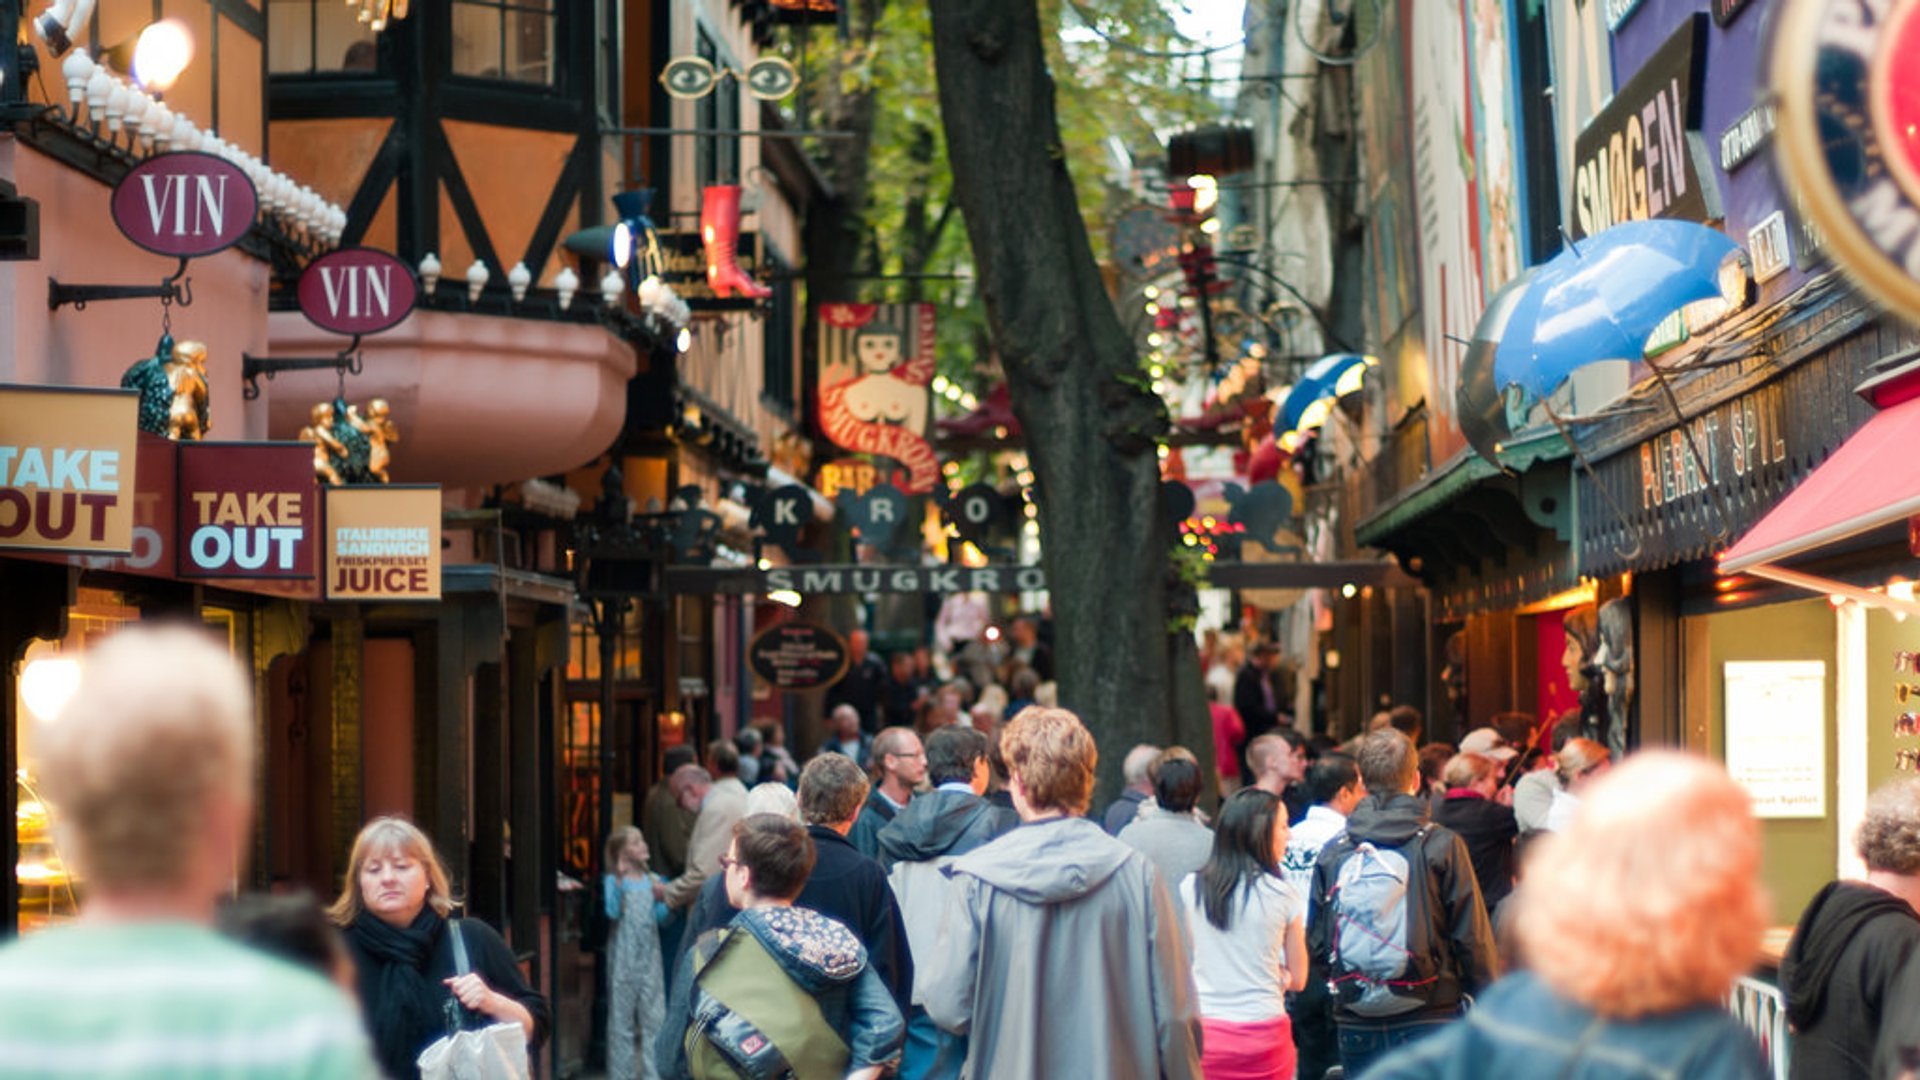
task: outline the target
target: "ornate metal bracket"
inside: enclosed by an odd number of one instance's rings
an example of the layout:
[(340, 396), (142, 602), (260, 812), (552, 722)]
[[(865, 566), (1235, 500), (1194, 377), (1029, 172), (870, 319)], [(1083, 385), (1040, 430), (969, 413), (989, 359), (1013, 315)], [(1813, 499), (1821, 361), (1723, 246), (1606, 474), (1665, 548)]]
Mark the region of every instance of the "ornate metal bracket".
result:
[(84, 311), (90, 301), (141, 299), (158, 299), (168, 305), (190, 306), (192, 302), (191, 279), (186, 277), (189, 259), (182, 256), (174, 273), (155, 286), (79, 284), (65, 284), (49, 277), (49, 310), (56, 310), (67, 304), (73, 304), (77, 310)]
[(243, 400), (255, 400), (260, 396), (259, 377), (264, 376), (270, 381), (280, 371), (335, 369), (339, 374), (344, 396), (344, 379), (348, 374), (359, 375), (362, 371), (362, 359), (359, 350), (361, 338), (356, 334), (341, 352), (331, 357), (259, 357), (243, 353)]

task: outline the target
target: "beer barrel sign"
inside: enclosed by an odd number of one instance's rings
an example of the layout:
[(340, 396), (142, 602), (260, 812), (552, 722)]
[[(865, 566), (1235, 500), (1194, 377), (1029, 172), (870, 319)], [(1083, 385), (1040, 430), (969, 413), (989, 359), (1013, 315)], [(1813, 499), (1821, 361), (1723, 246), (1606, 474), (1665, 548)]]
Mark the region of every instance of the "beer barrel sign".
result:
[(845, 641), (830, 628), (810, 623), (794, 621), (778, 624), (758, 633), (750, 644), (748, 652), (749, 665), (756, 675), (777, 689), (798, 691), (822, 688), (837, 683), (849, 665), (850, 655)]
[(132, 243), (155, 254), (179, 258), (205, 257), (234, 245), (247, 233), (258, 213), (257, 191), (244, 171), (219, 156), (196, 152), (177, 152), (153, 156), (133, 167), (114, 188), (110, 206), (115, 223)]

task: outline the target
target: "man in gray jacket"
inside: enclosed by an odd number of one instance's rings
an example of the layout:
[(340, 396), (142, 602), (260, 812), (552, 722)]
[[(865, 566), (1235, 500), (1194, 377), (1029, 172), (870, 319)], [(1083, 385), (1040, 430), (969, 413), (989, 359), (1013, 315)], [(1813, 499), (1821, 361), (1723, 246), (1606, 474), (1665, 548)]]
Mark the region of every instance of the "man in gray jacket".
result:
[(1020, 712), (1002, 732), (1000, 747), (1010, 773), (1009, 791), (1023, 824), (1004, 836), (963, 856), (945, 869), (954, 885), (917, 989), (928, 1015), (944, 1030), (970, 1035), (967, 1077), (1198, 1079), (1200, 1027), (1189, 960), (1169, 891), (1146, 858), (1082, 817), (1090, 800), (1097, 754), (1092, 737), (1072, 712), (1034, 705)]
[[(878, 846), (904, 921), (911, 953), (917, 956), (931, 956), (952, 884), (942, 870), (960, 856), (980, 847), (1014, 827), (1019, 821), (1012, 812), (991, 804), (984, 798), (989, 772), (987, 735), (974, 728), (950, 725), (933, 732), (926, 742), (928, 776), (935, 790), (915, 797), (878, 835)], [(967, 1051), (967, 1037), (941, 1032), (925, 1014), (916, 980), (913, 1006), (909, 1011), (907, 1044), (901, 1067), (902, 1075), (917, 1080), (942, 1080), (959, 1076)]]

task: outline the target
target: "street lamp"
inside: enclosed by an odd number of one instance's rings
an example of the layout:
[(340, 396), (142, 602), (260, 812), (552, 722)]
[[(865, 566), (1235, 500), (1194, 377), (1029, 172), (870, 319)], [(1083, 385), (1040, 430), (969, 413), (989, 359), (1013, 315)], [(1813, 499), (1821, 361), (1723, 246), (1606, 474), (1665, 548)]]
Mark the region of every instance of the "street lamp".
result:
[[(610, 735), (614, 717), (618, 640), (628, 611), (635, 599), (654, 592), (655, 572), (663, 558), (663, 536), (658, 517), (635, 518), (617, 458), (611, 461), (602, 477), (602, 492), (590, 512), (575, 519), (572, 560), (577, 593), (590, 607), (598, 647), (600, 680), (599, 719), (599, 774), (596, 791), (596, 826), (603, 837), (611, 825), (613, 776), (616, 758)], [(642, 760), (652, 761), (651, 733), (643, 728), (637, 734)]]
[(141, 87), (157, 97), (171, 88), (194, 57), (194, 45), (191, 35), (183, 21), (169, 18), (150, 24), (141, 32), (133, 49), (131, 72), (135, 80)]

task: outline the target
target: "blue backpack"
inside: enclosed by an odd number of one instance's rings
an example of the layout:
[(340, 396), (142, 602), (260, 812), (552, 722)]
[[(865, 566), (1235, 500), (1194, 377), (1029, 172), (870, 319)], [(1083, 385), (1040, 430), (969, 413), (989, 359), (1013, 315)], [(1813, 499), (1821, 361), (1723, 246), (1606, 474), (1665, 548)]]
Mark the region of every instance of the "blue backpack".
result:
[(1352, 849), (1340, 864), (1329, 897), (1333, 921), (1329, 987), (1336, 1004), (1359, 1016), (1378, 1019), (1403, 1014), (1428, 1005), (1438, 979), (1425, 903), (1424, 861), (1420, 855), (1431, 826), (1424, 826), (1400, 848), (1380, 848), (1369, 842), (1343, 839)]

